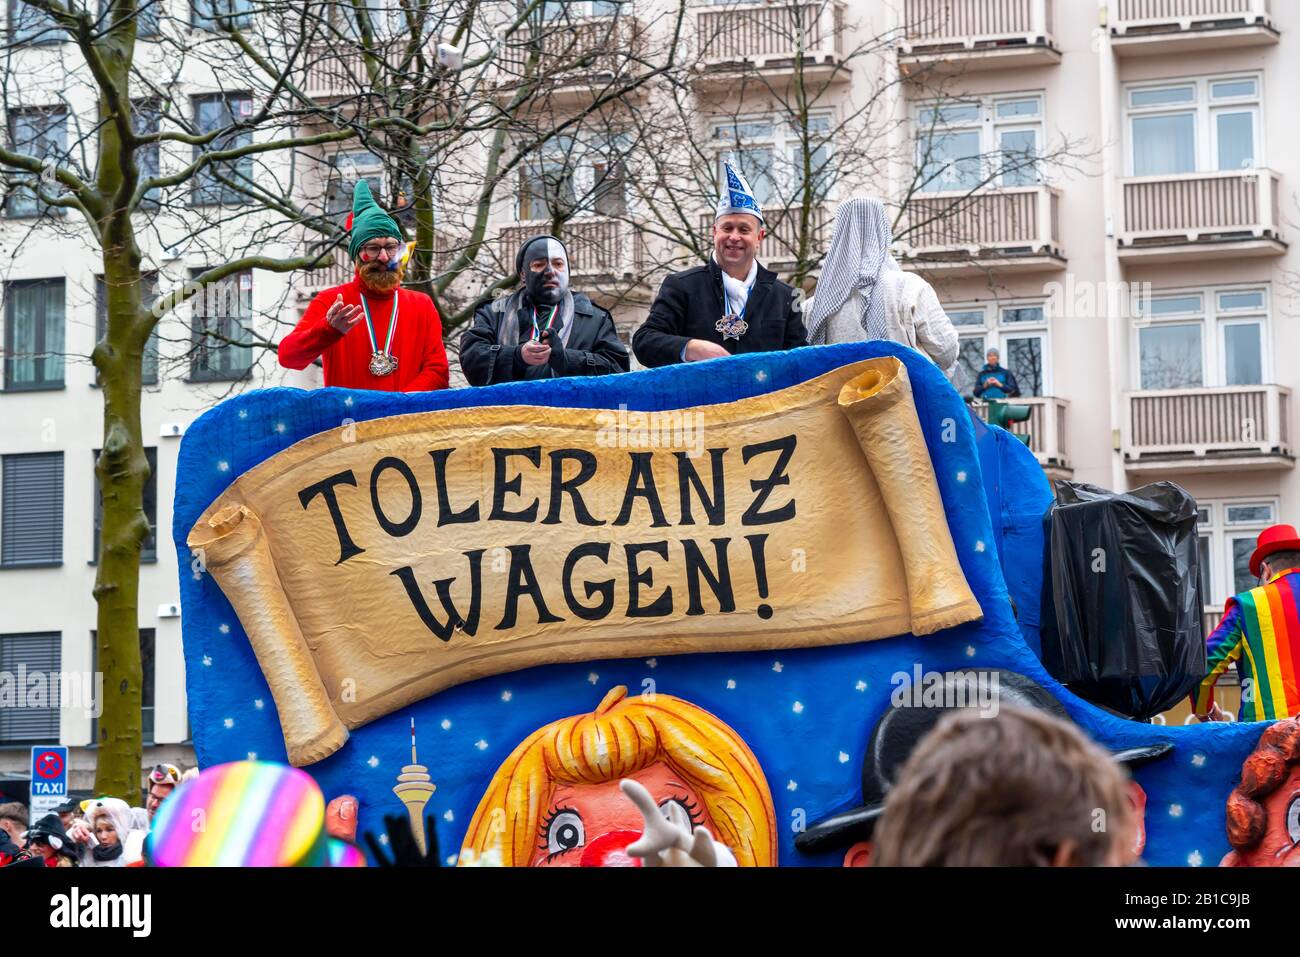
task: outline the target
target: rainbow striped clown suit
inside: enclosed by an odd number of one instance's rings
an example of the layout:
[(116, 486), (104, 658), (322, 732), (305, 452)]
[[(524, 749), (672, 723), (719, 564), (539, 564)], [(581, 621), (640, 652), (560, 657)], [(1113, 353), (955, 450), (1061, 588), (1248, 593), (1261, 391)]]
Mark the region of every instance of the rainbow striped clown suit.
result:
[(1196, 715), (1206, 715), (1212, 705), (1214, 685), (1234, 661), (1244, 660), (1242, 706), (1238, 718), (1243, 721), (1278, 720), (1300, 715), (1300, 569), (1289, 569), (1272, 577), (1269, 582), (1229, 598), (1220, 624), (1206, 640), (1208, 673), (1192, 696)]

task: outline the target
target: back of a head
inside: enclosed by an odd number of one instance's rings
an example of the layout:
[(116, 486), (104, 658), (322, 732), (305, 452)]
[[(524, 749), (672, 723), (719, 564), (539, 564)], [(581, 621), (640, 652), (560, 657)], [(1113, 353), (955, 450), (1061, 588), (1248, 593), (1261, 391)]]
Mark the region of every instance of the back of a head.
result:
[(1272, 574), (1277, 574), (1285, 571), (1300, 570), (1300, 551), (1293, 550), (1277, 551), (1262, 560), (1267, 564)]
[(875, 835), (874, 865), (883, 866), (1045, 866), (1065, 860), (1073, 865), (1098, 866), (1110, 863), (1117, 841), (1128, 842), (1132, 825), (1125, 774), (1106, 752), (1091, 742), (1072, 724), (1038, 712), (1003, 706), (993, 718), (971, 709), (947, 715), (917, 745), (890, 790)]

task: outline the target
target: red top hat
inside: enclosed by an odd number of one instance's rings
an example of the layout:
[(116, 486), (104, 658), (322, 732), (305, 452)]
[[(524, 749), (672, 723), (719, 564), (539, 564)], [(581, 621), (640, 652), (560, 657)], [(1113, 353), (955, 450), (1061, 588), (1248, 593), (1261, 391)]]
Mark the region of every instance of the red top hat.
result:
[(1249, 566), (1251, 574), (1258, 578), (1261, 573), (1261, 562), (1270, 555), (1280, 551), (1300, 551), (1300, 534), (1293, 525), (1279, 524), (1270, 527), (1261, 532), (1257, 540), (1257, 547), (1251, 557)]

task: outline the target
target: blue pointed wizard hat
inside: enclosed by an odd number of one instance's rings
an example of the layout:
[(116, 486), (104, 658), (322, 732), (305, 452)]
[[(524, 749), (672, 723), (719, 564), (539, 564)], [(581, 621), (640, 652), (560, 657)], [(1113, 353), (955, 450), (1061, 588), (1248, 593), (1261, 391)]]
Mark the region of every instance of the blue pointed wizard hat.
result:
[(725, 215), (737, 213), (745, 213), (753, 215), (763, 224), (765, 218), (750, 186), (735, 163), (733, 157), (727, 157), (723, 164), (723, 180), (715, 212), (715, 220)]

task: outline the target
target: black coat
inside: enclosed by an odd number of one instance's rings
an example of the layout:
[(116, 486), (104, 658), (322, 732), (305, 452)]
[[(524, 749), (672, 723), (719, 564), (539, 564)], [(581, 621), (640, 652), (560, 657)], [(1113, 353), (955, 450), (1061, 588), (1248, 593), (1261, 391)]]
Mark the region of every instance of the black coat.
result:
[(467, 381), (476, 386), (512, 381), (625, 372), (630, 368), (629, 352), (618, 336), (610, 313), (590, 301), (583, 293), (573, 293), (574, 316), (567, 344), (562, 349), (557, 341), (552, 344), (550, 361), (546, 365), (530, 366), (521, 359), (521, 345), (500, 344), (498, 332), (501, 317), (494, 310), (494, 302), (485, 302), (476, 309), (472, 326), (462, 336), (460, 342), (460, 362)]
[(777, 279), (776, 274), (760, 265), (743, 315), (749, 329), (738, 339), (723, 339), (715, 324), (726, 314), (721, 267), (711, 259), (707, 264), (670, 275), (664, 281), (646, 320), (633, 336), (633, 350), (638, 360), (648, 368), (680, 363), (683, 349), (689, 339), (701, 339), (720, 344), (732, 354), (788, 350), (807, 344), (802, 312), (793, 288)]

